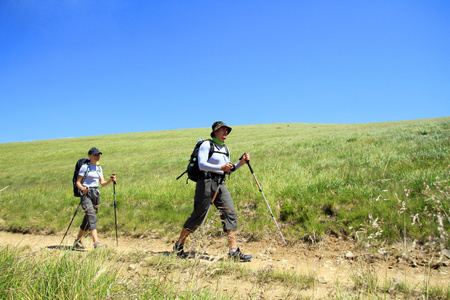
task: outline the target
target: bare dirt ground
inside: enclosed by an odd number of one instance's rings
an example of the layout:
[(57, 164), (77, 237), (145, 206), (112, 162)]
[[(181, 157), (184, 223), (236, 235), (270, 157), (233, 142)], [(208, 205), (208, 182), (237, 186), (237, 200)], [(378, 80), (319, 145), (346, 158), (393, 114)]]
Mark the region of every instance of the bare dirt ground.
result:
[[(447, 289), (450, 281), (450, 270), (447, 257), (445, 264), (437, 264), (438, 256), (416, 250), (405, 253), (403, 245), (394, 246), (387, 252), (366, 249), (362, 250), (356, 247), (354, 243), (336, 238), (331, 238), (316, 245), (298, 244), (288, 248), (278, 241), (250, 242), (240, 242), (240, 246), (243, 252), (252, 254), (254, 258), (251, 262), (243, 263), (245, 267), (257, 272), (267, 270), (276, 270), (281, 272), (295, 270), (298, 274), (315, 276), (314, 288), (308, 290), (296, 291), (294, 298), (324, 299), (337, 297), (346, 298), (347, 289), (351, 295), (357, 280), (366, 280), (371, 278), (367, 273), (376, 274), (380, 286), (394, 290), (399, 283), (406, 284), (409, 289), (419, 292), (423, 291), (425, 286), (435, 286)], [(118, 253), (144, 252), (150, 256), (168, 254), (172, 249), (174, 241), (151, 237), (139, 238), (119, 237), (119, 246), (115, 245), (115, 237), (101, 238), (101, 241), (116, 249)], [(53, 252), (52, 247), (60, 245), (62, 235), (45, 235), (12, 233), (0, 231), (0, 246), (10, 245), (29, 248), (34, 251), (41, 251), (46, 249)], [(288, 292), (281, 285), (267, 286), (259, 296), (254, 284), (247, 282), (239, 283), (229, 277), (229, 282), (233, 289), (237, 289), (240, 296), (244, 298), (254, 296), (259, 299), (283, 299)], [(206, 256), (205, 263), (212, 263), (224, 257), (227, 250), (225, 238), (215, 238), (210, 240), (206, 246)], [(89, 237), (83, 240), (88, 251), (94, 249)], [(69, 245), (75, 237), (69, 235), (65, 239), (63, 245)], [(128, 271), (133, 272), (139, 271), (134, 267), (130, 267)], [(394, 295), (387, 298), (396, 298)]]

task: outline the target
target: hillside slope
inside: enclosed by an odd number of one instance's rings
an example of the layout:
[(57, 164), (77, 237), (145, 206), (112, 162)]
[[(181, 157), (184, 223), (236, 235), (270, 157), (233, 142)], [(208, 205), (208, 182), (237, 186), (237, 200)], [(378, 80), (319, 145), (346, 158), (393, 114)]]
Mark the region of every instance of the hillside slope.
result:
[[(235, 126), (227, 141), (234, 163), (244, 151), (252, 155), (252, 166), (273, 211), (289, 244), (301, 241), (318, 242), (324, 236), (332, 235), (374, 245), (406, 239), (427, 243), (432, 247), (450, 246), (446, 234), (450, 230), (448, 190), (450, 135), (450, 118), (441, 118), (385, 123), (357, 124), (271, 124)], [(119, 178), (116, 190), (119, 231), (121, 235), (139, 236), (151, 233), (159, 235), (176, 235), (185, 219), (191, 212), (194, 183), (175, 179), (186, 167), (189, 156), (197, 139), (209, 137), (210, 128), (150, 132), (20, 143), (0, 144), (0, 190), (0, 226), (2, 230), (24, 232), (59, 233), (65, 230), (78, 204), (78, 199), (73, 197), (71, 181), (75, 162), (86, 154), (89, 147), (96, 146), (104, 153), (100, 161), (105, 173), (115, 172)], [(266, 206), (249, 170), (246, 166), (234, 174), (226, 183), (234, 198), (238, 212), (241, 237), (248, 241), (257, 241), (279, 235)], [(99, 214), (99, 231), (106, 234), (114, 231), (114, 221), (112, 185), (102, 189), (102, 203)], [(219, 218), (211, 214), (212, 226), (206, 230), (209, 234), (220, 235)], [(73, 226), (82, 220), (79, 215)]]

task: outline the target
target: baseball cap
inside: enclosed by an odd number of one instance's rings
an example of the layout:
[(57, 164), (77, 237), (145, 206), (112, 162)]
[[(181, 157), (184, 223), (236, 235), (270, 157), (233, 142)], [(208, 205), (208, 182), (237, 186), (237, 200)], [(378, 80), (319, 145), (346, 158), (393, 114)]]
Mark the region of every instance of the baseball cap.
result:
[(101, 154), (103, 153), (99, 151), (96, 147), (93, 147), (89, 150), (88, 155)]

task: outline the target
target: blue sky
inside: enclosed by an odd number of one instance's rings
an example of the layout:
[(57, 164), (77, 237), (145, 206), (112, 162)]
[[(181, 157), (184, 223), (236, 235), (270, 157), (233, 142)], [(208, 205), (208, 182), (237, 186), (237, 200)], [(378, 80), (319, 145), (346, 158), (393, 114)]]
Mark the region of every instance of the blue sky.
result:
[(222, 120), (231, 126), (268, 123), (364, 123), (409, 120), (450, 116), (450, 1), (344, 1), (263, 1), (201, 1), (66, 0), (1, 0), (0, 5), (0, 143), (174, 129), (208, 127), (216, 120)]

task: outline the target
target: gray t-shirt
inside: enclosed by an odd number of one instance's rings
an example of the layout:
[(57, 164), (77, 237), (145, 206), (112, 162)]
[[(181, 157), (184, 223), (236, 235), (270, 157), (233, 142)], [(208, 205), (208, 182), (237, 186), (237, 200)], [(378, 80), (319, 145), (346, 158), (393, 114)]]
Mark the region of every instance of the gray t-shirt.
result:
[[(89, 162), (89, 172), (86, 177), (81, 183), (84, 187), (98, 187), (100, 178), (103, 176), (102, 169), (100, 166), (92, 166)], [(87, 170), (88, 165), (83, 165), (80, 169), (78, 175), (84, 176)]]

